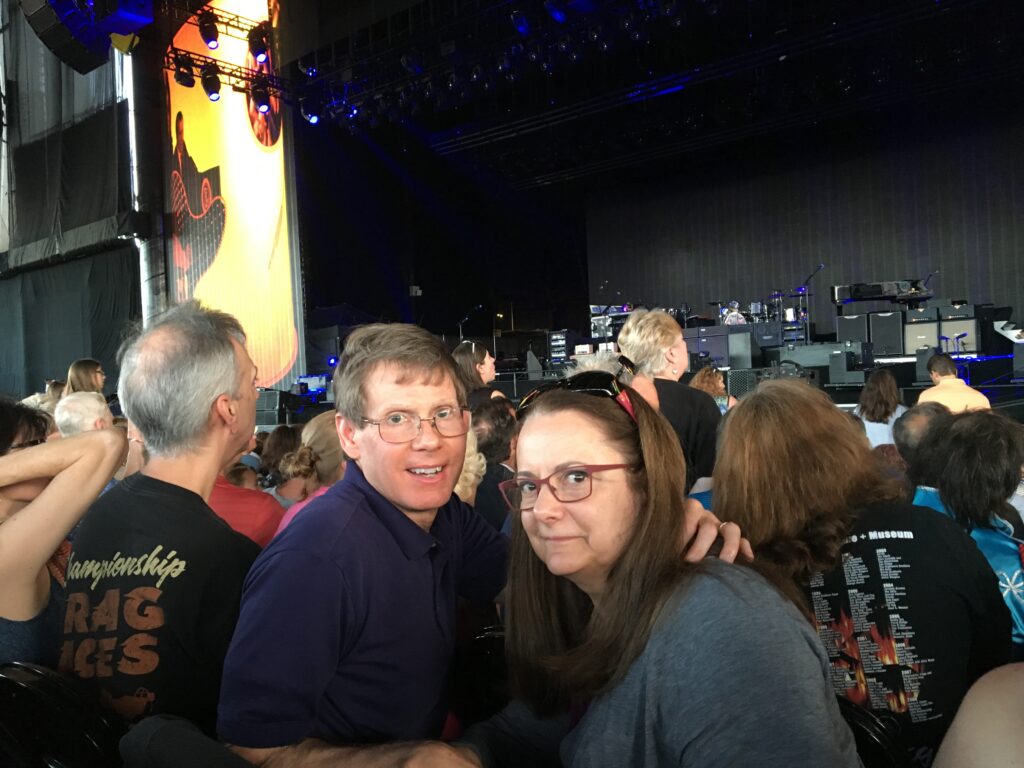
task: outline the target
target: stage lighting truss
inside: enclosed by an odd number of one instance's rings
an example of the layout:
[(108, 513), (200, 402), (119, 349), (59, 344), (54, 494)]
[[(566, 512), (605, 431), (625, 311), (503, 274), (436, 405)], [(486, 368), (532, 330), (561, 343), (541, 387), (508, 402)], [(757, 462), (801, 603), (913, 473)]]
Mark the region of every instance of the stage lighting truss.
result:
[[(204, 55), (175, 48), (171, 48), (164, 57), (164, 69), (175, 73), (175, 81), (188, 88), (195, 84), (195, 71), (199, 71), (203, 86), (211, 100), (219, 100), (220, 85), (226, 85), (236, 92), (245, 93), (252, 93), (254, 85), (265, 91), (267, 97), (273, 96), (287, 103), (294, 103), (292, 85), (286, 80), (273, 75), (220, 61)], [(210, 94), (216, 80), (217, 99)], [(188, 78), (178, 76), (185, 71), (192, 83), (182, 82)]]
[(210, 45), (210, 39), (218, 40), (220, 34), (237, 39), (247, 41), (251, 32), (259, 27), (269, 28), (268, 22), (255, 20), (219, 9), (212, 9), (207, 6), (202, 7), (197, 14), (194, 3), (190, 5), (186, 0), (165, 0), (162, 7), (163, 13), (171, 18), (198, 26), (202, 37), (212, 51), (218, 45)]

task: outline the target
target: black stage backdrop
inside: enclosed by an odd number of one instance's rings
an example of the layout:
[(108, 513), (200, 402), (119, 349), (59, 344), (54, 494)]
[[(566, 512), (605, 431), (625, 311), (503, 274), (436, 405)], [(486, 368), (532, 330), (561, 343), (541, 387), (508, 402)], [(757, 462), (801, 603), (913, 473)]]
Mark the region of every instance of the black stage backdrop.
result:
[(82, 357), (94, 357), (102, 363), (108, 376), (108, 392), (115, 391), (117, 378), (116, 352), (130, 322), (141, 316), (138, 258), (134, 247), (126, 246), (108, 252), (70, 262), (28, 272), (0, 281), (0, 304), (4, 319), (3, 331), (0, 335), (0, 392), (21, 398), (42, 389), (46, 378), (65, 378), (69, 362)]
[(649, 306), (677, 306), (688, 301), (696, 311), (708, 312), (710, 300), (736, 300), (745, 305), (773, 291), (798, 286), (820, 262), (828, 266), (813, 280), (813, 307), (818, 333), (834, 332), (834, 308), (829, 301), (829, 285), (917, 277), (941, 270), (931, 283), (937, 296), (1015, 306), (1024, 298), (1024, 271), (1021, 267), (1024, 220), (1024, 112), (1009, 115), (960, 117), (928, 125), (928, 116), (889, 115), (876, 121), (865, 134), (825, 137), (795, 134), (718, 154), (713, 161), (681, 168), (671, 180), (628, 184), (592, 195), (587, 216), (590, 300), (646, 302)]

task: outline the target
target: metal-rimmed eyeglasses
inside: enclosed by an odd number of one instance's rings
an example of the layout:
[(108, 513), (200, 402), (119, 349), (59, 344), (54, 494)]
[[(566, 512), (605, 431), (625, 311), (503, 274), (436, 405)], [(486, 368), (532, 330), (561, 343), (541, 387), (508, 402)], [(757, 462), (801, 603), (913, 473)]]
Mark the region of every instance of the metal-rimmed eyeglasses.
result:
[(555, 499), (563, 503), (569, 503), (581, 501), (589, 497), (593, 490), (593, 474), (616, 469), (631, 469), (633, 465), (622, 463), (597, 465), (577, 465), (558, 470), (544, 478), (537, 478), (526, 475), (518, 476), (499, 483), (499, 487), (506, 502), (512, 511), (519, 512), (529, 511), (533, 509), (539, 497), (541, 487), (547, 485)]
[(466, 434), (469, 429), (469, 410), (461, 407), (445, 407), (435, 411), (433, 417), (425, 418), (413, 413), (398, 411), (389, 413), (380, 420), (374, 420), (361, 416), (362, 423), (376, 425), (381, 439), (385, 442), (396, 444), (411, 442), (419, 435), (424, 422), (430, 422), (441, 437), (458, 437)]

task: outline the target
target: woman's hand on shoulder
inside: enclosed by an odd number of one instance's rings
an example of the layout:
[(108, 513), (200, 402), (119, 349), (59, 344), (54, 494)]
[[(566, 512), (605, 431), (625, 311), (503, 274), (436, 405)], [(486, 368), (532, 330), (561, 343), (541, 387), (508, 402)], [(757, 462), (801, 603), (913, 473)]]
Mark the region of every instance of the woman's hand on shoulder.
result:
[(696, 563), (707, 557), (713, 546), (720, 541), (721, 547), (718, 558), (727, 562), (735, 562), (737, 556), (742, 555), (749, 561), (755, 558), (749, 541), (743, 537), (739, 526), (734, 523), (724, 523), (695, 499), (687, 498), (684, 502), (683, 515), (684, 515), (682, 543), (684, 558), (687, 562)]

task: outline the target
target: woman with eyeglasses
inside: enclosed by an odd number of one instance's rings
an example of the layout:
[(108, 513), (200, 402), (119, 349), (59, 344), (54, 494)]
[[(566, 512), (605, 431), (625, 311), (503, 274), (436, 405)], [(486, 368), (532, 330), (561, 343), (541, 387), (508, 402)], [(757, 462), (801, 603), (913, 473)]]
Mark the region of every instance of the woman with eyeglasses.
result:
[(55, 668), (64, 609), (63, 573), (68, 553), (65, 538), (97, 496), (125, 458), (126, 440), (122, 429), (100, 430), (50, 442), (44, 441), (50, 425), (48, 415), (12, 401), (0, 399), (0, 585), (0, 663), (23, 660)]
[(692, 561), (682, 554), (685, 462), (678, 441), (666, 421), (634, 390), (620, 387), (611, 375), (591, 372), (522, 401), (516, 476), (501, 486), (515, 518), (508, 578), (506, 654), (514, 702), (499, 715), (470, 729), (457, 749), (466, 764), (552, 766), (859, 766), (853, 738), (841, 716), (829, 683), (827, 658), (811, 626), (794, 605), (785, 584), (773, 582), (750, 567), (711, 559)]
[(496, 379), (495, 359), (484, 345), (467, 340), (457, 345), (451, 354), (456, 362), (458, 374), (467, 392), (467, 404), (471, 411), (489, 399), (504, 397), (503, 393), (488, 385)]

